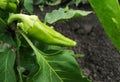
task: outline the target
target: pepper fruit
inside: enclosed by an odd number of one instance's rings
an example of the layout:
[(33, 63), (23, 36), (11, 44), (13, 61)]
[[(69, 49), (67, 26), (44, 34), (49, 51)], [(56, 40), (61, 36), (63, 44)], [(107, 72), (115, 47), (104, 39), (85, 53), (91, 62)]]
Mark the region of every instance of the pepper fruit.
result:
[(1, 0), (0, 3), (0, 8), (4, 10), (6, 10), (10, 12), (16, 12), (17, 8), (17, 4), (20, 2), (17, 0)]
[(17, 26), (21, 28), (26, 34), (36, 39), (37, 40), (44, 42), (44, 43), (57, 45), (66, 46), (75, 46), (76, 44), (76, 42), (68, 38), (56, 31), (52, 28), (43, 23), (39, 20), (38, 16), (34, 15), (30, 15), (29, 17), (29, 15), (21, 14), (11, 14), (8, 19), (8, 22), (9, 24), (16, 20), (18, 20), (21, 22), (17, 23)]

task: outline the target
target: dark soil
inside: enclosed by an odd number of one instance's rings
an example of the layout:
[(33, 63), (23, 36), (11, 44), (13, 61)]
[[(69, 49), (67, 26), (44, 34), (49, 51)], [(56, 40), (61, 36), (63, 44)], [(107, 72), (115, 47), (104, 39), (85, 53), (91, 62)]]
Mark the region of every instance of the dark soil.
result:
[[(72, 49), (76, 52), (74, 53), (82, 53), (86, 55), (82, 58), (79, 58), (78, 60), (79, 64), (83, 70), (83, 73), (87, 76), (93, 81), (91, 82), (120, 82), (120, 54), (117, 50), (113, 45), (105, 33), (104, 30), (101, 25), (98, 19), (95, 14), (91, 14), (91, 15), (84, 17), (77, 18), (69, 20), (63, 22), (59, 22), (54, 24), (53, 25), (57, 31), (58, 31), (62, 33), (66, 36), (73, 39), (78, 42), (77, 46), (75, 47), (69, 48)], [(35, 8), (35, 14), (39, 15), (39, 17), (43, 20), (44, 17), (46, 12), (49, 12), (54, 9), (59, 8), (59, 6), (55, 7), (45, 7), (45, 8), (44, 12), (42, 12), (38, 11), (38, 8)], [(79, 9), (86, 9), (91, 10), (90, 6), (88, 5), (81, 5), (80, 4)]]

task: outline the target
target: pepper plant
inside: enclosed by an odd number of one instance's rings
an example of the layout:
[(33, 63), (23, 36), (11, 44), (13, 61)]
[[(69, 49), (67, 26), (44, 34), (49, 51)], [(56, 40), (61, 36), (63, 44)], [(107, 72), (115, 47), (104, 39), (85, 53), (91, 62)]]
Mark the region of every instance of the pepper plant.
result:
[[(31, 4), (34, 1), (30, 0), (1, 0), (0, 3), (0, 82), (90, 82), (90, 80), (86, 77), (82, 75), (82, 71), (79, 66), (74, 56), (74, 51), (65, 49), (65, 47), (74, 46), (78, 43), (75, 41), (66, 37), (60, 33), (56, 31), (51, 27), (43, 23), (36, 15), (32, 15), (24, 14), (22, 11), (22, 9), (26, 8), (30, 14), (31, 14), (33, 10)], [(74, 11), (77, 13), (74, 13), (73, 17), (78, 16), (84, 16), (92, 12), (90, 12), (86, 14), (81, 14), (86, 12), (84, 11), (79, 12)], [(67, 12), (64, 12), (65, 15), (70, 13), (68, 9)], [(71, 15), (70, 18), (72, 18)]]

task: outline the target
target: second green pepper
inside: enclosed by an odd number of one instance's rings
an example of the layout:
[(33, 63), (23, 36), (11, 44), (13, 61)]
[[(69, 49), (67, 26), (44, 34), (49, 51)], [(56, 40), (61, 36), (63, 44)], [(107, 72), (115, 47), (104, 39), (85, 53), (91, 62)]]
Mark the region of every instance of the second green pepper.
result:
[(10, 12), (16, 12), (17, 6), (19, 2), (18, 0), (1, 0), (0, 3), (0, 8), (4, 10), (6, 10)]

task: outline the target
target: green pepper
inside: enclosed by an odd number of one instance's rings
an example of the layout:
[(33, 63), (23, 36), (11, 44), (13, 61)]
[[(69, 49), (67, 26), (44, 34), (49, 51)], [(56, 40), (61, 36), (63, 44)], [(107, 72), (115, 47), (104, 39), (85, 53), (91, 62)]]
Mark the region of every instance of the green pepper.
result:
[(36, 15), (32, 15), (28, 16), (30, 15), (20, 14), (12, 14), (9, 16), (8, 23), (11, 23), (16, 20), (18, 20), (21, 22), (18, 22), (17, 26), (23, 30), (26, 34), (36, 39), (37, 40), (41, 41), (48, 44), (58, 45), (65, 46), (75, 46), (76, 44), (76, 42), (68, 38), (56, 31), (54, 29), (43, 23), (42, 23)]
[(16, 0), (1, 0), (0, 3), (0, 8), (4, 10), (6, 10), (10, 12), (16, 12), (18, 2), (20, 1)]

